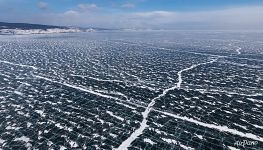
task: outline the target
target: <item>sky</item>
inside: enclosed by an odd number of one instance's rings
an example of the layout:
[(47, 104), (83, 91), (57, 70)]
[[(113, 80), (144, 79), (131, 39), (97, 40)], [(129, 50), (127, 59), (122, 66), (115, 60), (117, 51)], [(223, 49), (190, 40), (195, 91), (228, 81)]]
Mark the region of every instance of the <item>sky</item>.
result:
[(263, 0), (0, 0), (0, 22), (20, 22), (68, 26), (89, 27), (116, 28), (149, 29), (239, 29), (254, 30), (263, 29)]

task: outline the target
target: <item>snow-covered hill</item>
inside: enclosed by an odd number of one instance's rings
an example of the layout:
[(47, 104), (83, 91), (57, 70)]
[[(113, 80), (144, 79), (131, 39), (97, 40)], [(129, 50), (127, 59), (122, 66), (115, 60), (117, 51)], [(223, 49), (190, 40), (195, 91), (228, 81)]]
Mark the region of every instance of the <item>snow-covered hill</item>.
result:
[(85, 32), (93, 32), (96, 30), (91, 28), (88, 29), (72, 27), (55, 26), (45, 25), (34, 24), (18, 23), (10, 23), (0, 22), (0, 34), (9, 35), (16, 35), (35, 34), (40, 34), (59, 33), (66, 33)]
[(27, 29), (28, 30), (20, 29), (0, 29), (0, 34), (10, 34), (19, 35), (23, 34), (21, 35), (28, 34), (41, 34), (56, 33), (66, 33), (81, 32), (81, 30), (79, 29), (73, 29), (75, 28), (69, 29), (71, 28), (67, 29), (63, 29), (55, 28), (53, 29)]

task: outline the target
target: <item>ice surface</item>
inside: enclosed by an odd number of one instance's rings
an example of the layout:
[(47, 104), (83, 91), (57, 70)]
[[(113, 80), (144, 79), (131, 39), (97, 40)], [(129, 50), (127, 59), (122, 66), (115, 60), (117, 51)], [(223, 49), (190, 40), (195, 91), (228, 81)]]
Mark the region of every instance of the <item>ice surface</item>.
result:
[(0, 35), (0, 123), (2, 128), (0, 132), (0, 149), (121, 149), (244, 149), (234, 144), (237, 141), (256, 141), (257, 145), (244, 147), (248, 149), (261, 149), (263, 142), (263, 114), (262, 110), (263, 100), (263, 63), (262, 34), (246, 32), (213, 32), (183, 31), (129, 32), (108, 32), (32, 35)]

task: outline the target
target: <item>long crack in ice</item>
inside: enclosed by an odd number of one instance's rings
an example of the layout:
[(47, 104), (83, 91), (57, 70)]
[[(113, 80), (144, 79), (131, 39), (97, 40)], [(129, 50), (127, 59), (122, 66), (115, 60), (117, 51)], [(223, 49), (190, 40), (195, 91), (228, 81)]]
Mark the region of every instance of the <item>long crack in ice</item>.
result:
[(3, 63), (11, 65), (18, 66), (22, 67), (29, 68), (36, 70), (39, 69), (37, 67), (28, 65), (19, 64), (7, 61), (0, 60), (1, 63)]
[(203, 65), (215, 62), (218, 58), (212, 60), (207, 62), (194, 65), (191, 66), (191, 67), (181, 70), (177, 73), (178, 77), (178, 83), (174, 86), (170, 88), (166, 89), (159, 95), (151, 100), (151, 101), (148, 105), (144, 112), (142, 112), (143, 119), (141, 123), (140, 122), (140, 127), (137, 129), (124, 141), (122, 143), (117, 149), (118, 150), (127, 150), (128, 148), (134, 140), (138, 138), (148, 126), (147, 123), (147, 119), (152, 109), (153, 105), (154, 105), (156, 100), (162, 98), (160, 97), (164, 97), (168, 92), (177, 89), (175, 88), (180, 88), (183, 80), (182, 77), (182, 72), (184, 72), (192, 69), (201, 65)]
[(177, 119), (181, 119), (186, 121), (191, 122), (204, 127), (215, 129), (217, 130), (226, 132), (243, 137), (263, 142), (263, 137), (260, 137), (251, 133), (244, 133), (234, 129), (228, 128), (227, 126), (223, 126), (212, 124), (201, 122), (197, 120), (191, 119), (193, 118), (184, 117), (174, 114), (167, 112), (160, 111), (158, 110), (153, 110), (155, 111), (166, 115)]
[(64, 83), (56, 81), (53, 80), (48, 78), (37, 75), (35, 75), (35, 77), (40, 79), (55, 83), (59, 84), (75, 89), (85, 92), (95, 95), (106, 98), (112, 99), (116, 99), (118, 98), (107, 95), (101, 94), (101, 93), (90, 90), (84, 88), (69, 84), (64, 82)]

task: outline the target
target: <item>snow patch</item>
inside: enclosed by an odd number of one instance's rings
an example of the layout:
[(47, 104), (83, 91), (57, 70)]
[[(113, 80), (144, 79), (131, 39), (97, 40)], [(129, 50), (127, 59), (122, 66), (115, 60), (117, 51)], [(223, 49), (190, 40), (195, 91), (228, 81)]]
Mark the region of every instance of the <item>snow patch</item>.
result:
[(70, 141), (69, 143), (71, 147), (71, 148), (75, 148), (79, 146), (78, 145), (75, 141)]
[(145, 140), (144, 138), (144, 142), (146, 142), (152, 145), (157, 144), (150, 139), (146, 138)]
[(3, 144), (5, 141), (6, 140), (0, 139), (0, 144)]
[(168, 143), (173, 144), (177, 144), (181, 147), (186, 150), (194, 150), (194, 148), (186, 146), (182, 144), (178, 141), (171, 139), (162, 138), (162, 140), (163, 140)]
[(45, 117), (44, 112), (43, 110), (35, 110), (35, 112), (39, 114), (41, 117)]
[(14, 91), (14, 93), (20, 96), (24, 96), (22, 95), (24, 94), (18, 91)]
[(63, 127), (60, 123), (57, 123), (54, 125), (60, 129), (63, 129)]
[(63, 146), (60, 146), (60, 150), (66, 150), (67, 148)]
[(239, 47), (236, 49), (236, 51), (238, 55), (241, 54), (240, 50), (242, 49)]
[(203, 136), (201, 135), (195, 134), (199, 139), (203, 139)]
[(135, 110), (136, 108), (129, 105), (118, 102), (116, 102), (117, 104), (122, 105), (128, 108)]
[(27, 128), (31, 127), (32, 123), (28, 122), (27, 123)]
[(111, 116), (116, 118), (117, 119), (121, 121), (124, 121), (124, 118), (114, 115), (113, 112), (109, 111), (106, 111), (107, 114), (111, 115)]
[(240, 150), (234, 147), (229, 146), (227, 147), (231, 150)]
[(22, 141), (27, 143), (31, 140), (27, 137), (25, 136), (23, 136), (19, 138), (15, 138), (14, 141)]

